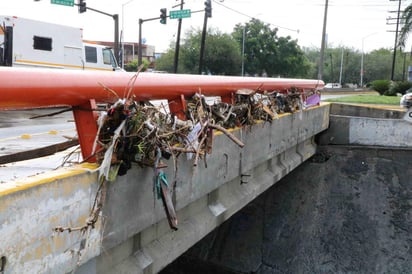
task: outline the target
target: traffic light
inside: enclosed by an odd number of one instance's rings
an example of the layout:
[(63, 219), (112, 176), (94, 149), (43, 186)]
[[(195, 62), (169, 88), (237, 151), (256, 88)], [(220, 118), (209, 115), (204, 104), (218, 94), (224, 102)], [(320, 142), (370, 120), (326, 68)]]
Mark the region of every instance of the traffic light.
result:
[(167, 10), (166, 8), (162, 8), (161, 10), (160, 8), (160, 23), (162, 24), (166, 24), (167, 20), (167, 14), (166, 16)]
[(86, 2), (83, 0), (79, 0), (78, 8), (78, 12), (81, 13), (83, 13), (87, 11)]
[(212, 17), (212, 13), (211, 0), (207, 0), (204, 2), (205, 6), (205, 12), (207, 17), (210, 18)]

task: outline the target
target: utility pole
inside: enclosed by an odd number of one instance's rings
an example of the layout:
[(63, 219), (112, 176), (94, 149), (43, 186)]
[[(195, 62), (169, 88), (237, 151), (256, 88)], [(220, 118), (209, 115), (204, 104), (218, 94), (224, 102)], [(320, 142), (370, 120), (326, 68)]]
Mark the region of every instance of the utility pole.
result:
[(211, 0), (206, 0), (205, 5), (204, 21), (202, 34), (201, 43), (200, 53), (199, 66), (199, 74), (201, 74), (202, 73), (203, 63), (204, 50), (205, 46), (205, 41), (207, 30), (207, 21), (209, 17), (212, 17)]
[[(178, 25), (178, 29), (176, 43), (175, 51), (174, 64), (174, 73), (177, 73), (178, 68), (178, 64), (180, 45), (180, 36), (182, 24), (182, 18), (179, 18)], [(184, 0), (181, 0), (180, 7), (181, 10), (183, 10)], [(176, 7), (175, 5), (174, 7)]]
[(325, 0), (325, 5), (324, 16), (323, 27), (322, 36), (321, 47), (319, 63), (318, 78), (318, 80), (322, 80), (323, 74), (324, 53), (325, 49), (326, 37), (326, 32), (327, 18), (328, 4), (328, 0)]
[(157, 17), (146, 19), (139, 19), (139, 39), (138, 58), (138, 65), (139, 67), (142, 63), (142, 25), (144, 22), (151, 21), (159, 19), (161, 24), (166, 24), (167, 17), (170, 17), (166, 14), (167, 12), (167, 10), (163, 8), (159, 10), (161, 13), (159, 17)]
[(342, 84), (343, 68), (344, 53), (344, 49), (342, 46), (341, 57), (340, 69), (339, 80), (339, 84), (343, 85)]
[(142, 63), (142, 25), (144, 21), (142, 20), (144, 19), (139, 19), (139, 40), (138, 57), (138, 65), (139, 67)]
[[(397, 16), (396, 20), (397, 20), (396, 26), (395, 37), (394, 47), (392, 63), (391, 75), (391, 79), (392, 81), (394, 80), (394, 76), (396, 59), (396, 55), (398, 44), (398, 39), (399, 25), (401, 4), (401, 0), (398, 0), (398, 5)], [(395, 0), (389, 0), (392, 1), (397, 1)]]

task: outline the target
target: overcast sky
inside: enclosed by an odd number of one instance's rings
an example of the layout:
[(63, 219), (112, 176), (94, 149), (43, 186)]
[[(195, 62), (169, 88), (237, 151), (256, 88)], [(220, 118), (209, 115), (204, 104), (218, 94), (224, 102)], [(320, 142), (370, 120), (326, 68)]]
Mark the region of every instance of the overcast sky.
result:
[[(230, 33), (236, 24), (248, 22), (253, 16), (279, 29), (278, 36), (289, 36), (298, 40), (298, 44), (303, 47), (320, 47), (325, 6), (325, 0), (212, 0), (213, 17), (208, 19), (208, 26), (216, 28), (223, 32)], [(342, 46), (350, 47), (361, 50), (363, 45), (365, 52), (380, 48), (393, 48), (395, 40), (395, 32), (396, 25), (390, 25), (386, 23), (396, 23), (396, 20), (386, 20), (397, 16), (398, 1), (382, 0), (329, 0), (327, 27), (327, 38), (329, 46), (337, 47)], [(18, 0), (6, 1), (2, 0), (0, 4), (1, 14), (23, 17), (83, 28), (84, 39), (92, 40), (113, 41), (114, 22), (110, 17), (89, 10), (85, 13), (79, 14), (76, 7), (70, 7), (53, 4), (48, 0), (42, 0), (38, 3), (31, 0)], [(167, 11), (180, 9), (172, 6), (180, 4), (182, 0), (86, 0), (87, 6), (111, 14), (119, 14), (120, 30), (124, 29), (124, 41), (129, 42), (138, 42), (138, 20), (159, 17), (161, 8), (167, 8)], [(163, 51), (169, 47), (170, 43), (175, 43), (178, 23), (177, 19), (168, 19), (166, 25), (160, 24), (158, 20), (143, 22), (142, 36), (146, 44), (155, 45), (157, 53)], [(185, 31), (191, 27), (202, 29), (203, 21), (203, 13), (193, 13), (191, 18), (183, 19), (182, 28), (182, 39)], [(204, 9), (204, 0), (185, 0), (184, 9), (195, 11)], [(408, 5), (407, 1), (402, 1), (402, 6)], [(407, 50), (410, 50), (410, 43), (407, 43)]]

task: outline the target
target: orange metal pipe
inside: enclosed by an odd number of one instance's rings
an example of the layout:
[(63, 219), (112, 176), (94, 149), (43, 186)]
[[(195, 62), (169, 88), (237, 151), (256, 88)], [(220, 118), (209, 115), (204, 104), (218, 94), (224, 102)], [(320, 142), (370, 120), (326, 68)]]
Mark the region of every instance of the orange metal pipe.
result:
[[(91, 99), (101, 102), (113, 102), (117, 100), (116, 96), (102, 87), (104, 86), (114, 91), (120, 98), (124, 98), (128, 89), (128, 85), (135, 73), (121, 72), (105, 72), (45, 69), (4, 68), (0, 68), (0, 109), (13, 109), (37, 107), (47, 107), (61, 105), (77, 106), (86, 103)], [(232, 93), (240, 89), (266, 90), (270, 91), (277, 90), (281, 91), (293, 87), (304, 89), (321, 89), (325, 85), (322, 81), (316, 80), (273, 78), (222, 76), (192, 75), (153, 73), (140, 73), (134, 83), (132, 92), (135, 96), (135, 100), (143, 100), (164, 99), (173, 100), (191, 96), (196, 92), (200, 92), (206, 96), (217, 96), (230, 97)]]
[(301, 89), (320, 89), (324, 87), (324, 82), (317, 80), (244, 77), (191, 75), (173, 74), (141, 73), (133, 80), (136, 73), (118, 72), (104, 72), (46, 69), (4, 68), (0, 69), (0, 110), (60, 106), (66, 105), (80, 107), (73, 110), (83, 157), (93, 161), (94, 157), (90, 158), (92, 151), (94, 139), (97, 133), (96, 116), (95, 112), (84, 110), (95, 108), (95, 102), (114, 102), (119, 98), (125, 98), (131, 87), (131, 93), (136, 101), (143, 101), (159, 99), (166, 99), (175, 103), (170, 105), (170, 110), (176, 113), (183, 109), (184, 99), (190, 97), (199, 92), (206, 96), (220, 96), (225, 99), (232, 98), (234, 93), (240, 89), (249, 89), (263, 91), (284, 91), (293, 87)]

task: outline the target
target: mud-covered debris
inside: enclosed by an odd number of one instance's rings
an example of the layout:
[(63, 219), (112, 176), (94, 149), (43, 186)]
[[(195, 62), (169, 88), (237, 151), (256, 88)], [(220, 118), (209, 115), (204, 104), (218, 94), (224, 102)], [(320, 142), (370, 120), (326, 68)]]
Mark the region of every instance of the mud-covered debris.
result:
[[(234, 103), (217, 102), (209, 105), (204, 95), (197, 93), (185, 101), (185, 119), (180, 119), (172, 113), (167, 112), (168, 107), (164, 105), (154, 105), (149, 102), (139, 102), (125, 99), (121, 100), (110, 106), (101, 115), (101, 124), (99, 130), (98, 143), (102, 148), (97, 155), (98, 162), (102, 163), (105, 156), (105, 152), (114, 141), (110, 162), (113, 165), (120, 165), (117, 175), (124, 175), (134, 162), (142, 166), (149, 166), (153, 167), (157, 149), (160, 149), (163, 158), (168, 159), (173, 155), (177, 156), (184, 152), (194, 159), (194, 165), (197, 165), (198, 159), (203, 157), (212, 152), (213, 129), (219, 129), (238, 145), (242, 147), (243, 143), (225, 129), (254, 124), (258, 121), (271, 121), (283, 113), (300, 111), (306, 106), (305, 101), (308, 96), (317, 95), (317, 91), (304, 92), (296, 88), (291, 88), (290, 90), (257, 92), (253, 90), (245, 89), (239, 90), (234, 96)], [(117, 139), (113, 140), (114, 133), (124, 120), (125, 125)]]

